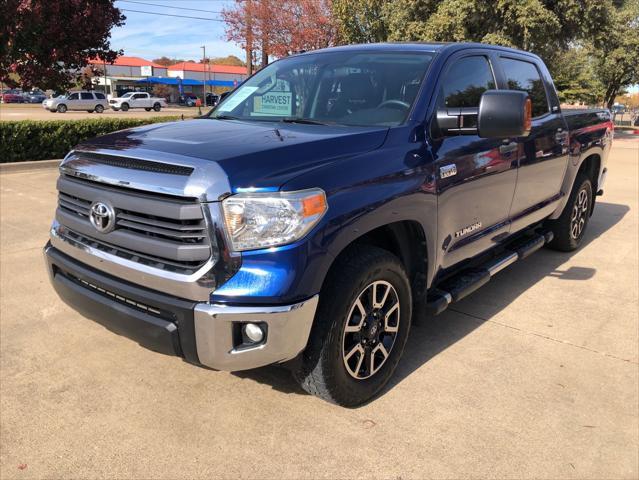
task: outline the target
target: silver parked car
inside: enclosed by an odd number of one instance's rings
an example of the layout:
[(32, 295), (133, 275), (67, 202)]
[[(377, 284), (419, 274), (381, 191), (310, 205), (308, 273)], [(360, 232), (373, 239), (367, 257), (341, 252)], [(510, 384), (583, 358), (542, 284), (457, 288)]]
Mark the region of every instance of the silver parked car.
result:
[(101, 92), (92, 92), (82, 91), (80, 92), (71, 92), (54, 98), (48, 99), (42, 103), (43, 107), (52, 112), (64, 113), (68, 110), (84, 110), (88, 112), (94, 112), (101, 113), (109, 106), (105, 95)]

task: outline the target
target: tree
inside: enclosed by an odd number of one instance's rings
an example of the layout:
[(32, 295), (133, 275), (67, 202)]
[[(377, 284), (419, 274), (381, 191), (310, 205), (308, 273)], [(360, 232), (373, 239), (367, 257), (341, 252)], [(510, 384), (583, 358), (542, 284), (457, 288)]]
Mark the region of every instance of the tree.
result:
[(389, 0), (333, 0), (333, 14), (335, 18), (338, 37), (340, 43), (350, 44), (355, 43), (370, 43), (386, 41), (388, 36), (387, 25), (384, 15), (384, 6)]
[(88, 65), (89, 59), (98, 57), (110, 63), (123, 52), (111, 50), (109, 40), (112, 27), (123, 25), (125, 18), (119, 9), (114, 6), (114, 0), (3, 0), (4, 21), (0, 27), (0, 80), (12, 86), (16, 83), (10, 74), (14, 73), (19, 76), (21, 86), (26, 89), (36, 86), (43, 89), (63, 90), (76, 83), (82, 74), (82, 69)]
[(182, 59), (175, 58), (171, 58), (164, 56), (152, 60), (153, 63), (156, 63), (160, 65), (167, 66), (167, 67), (175, 64), (184, 62), (186, 60)]
[(77, 78), (77, 86), (85, 90), (93, 90), (94, 86), (93, 79), (100, 76), (104, 75), (104, 70), (101, 66), (89, 65), (81, 69), (81, 73)]
[(281, 57), (303, 50), (311, 50), (334, 45), (336, 37), (336, 30), (332, 10), (331, 0), (237, 0), (233, 6), (221, 12), (226, 24), (226, 34), (228, 40), (236, 42), (247, 51), (247, 65), (251, 68), (252, 54), (255, 50), (260, 53), (262, 67), (268, 64), (269, 56)]
[(602, 103), (604, 95), (604, 88), (595, 72), (594, 60), (590, 48), (582, 45), (575, 45), (557, 55), (553, 61), (553, 78), (561, 103), (594, 105)]
[(599, 80), (604, 87), (604, 102), (608, 109), (612, 107), (616, 98), (624, 88), (639, 82), (639, 0), (631, 0), (625, 4), (623, 8), (615, 12), (613, 27), (603, 34), (598, 36), (593, 40), (591, 52), (595, 62), (595, 71)]
[(224, 57), (218, 57), (208, 58), (204, 60), (200, 60), (200, 63), (207, 63), (219, 65), (240, 66), (246, 66), (246, 63), (236, 56), (231, 55)]
[(547, 60), (551, 60), (557, 53), (566, 50), (571, 43), (578, 39), (591, 37), (598, 30), (610, 28), (615, 7), (612, 0), (442, 0), (392, 0), (385, 5), (384, 9), (390, 40), (455, 41), (470, 41), (500, 44), (535, 52)]
[(153, 95), (157, 97), (167, 99), (167, 102), (171, 94), (171, 89), (168, 85), (162, 84), (155, 84), (152, 91)]

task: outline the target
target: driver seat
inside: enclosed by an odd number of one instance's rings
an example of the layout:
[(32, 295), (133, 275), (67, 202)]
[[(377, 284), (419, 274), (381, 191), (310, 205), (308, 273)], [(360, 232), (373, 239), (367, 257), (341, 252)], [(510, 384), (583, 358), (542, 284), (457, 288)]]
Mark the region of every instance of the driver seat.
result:
[(344, 77), (340, 82), (340, 92), (331, 111), (331, 117), (340, 118), (359, 110), (371, 108), (377, 104), (376, 99), (378, 96), (377, 91), (372, 83), (370, 74), (356, 73)]

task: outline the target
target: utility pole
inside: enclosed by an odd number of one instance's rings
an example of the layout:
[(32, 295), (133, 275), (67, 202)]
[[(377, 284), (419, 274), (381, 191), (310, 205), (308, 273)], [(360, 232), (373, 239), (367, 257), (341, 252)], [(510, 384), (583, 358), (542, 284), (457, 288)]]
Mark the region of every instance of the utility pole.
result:
[(203, 85), (203, 104), (206, 108), (206, 85), (208, 69), (207, 67), (206, 48), (205, 46), (200, 46), (203, 50), (203, 65), (205, 68), (204, 78)]

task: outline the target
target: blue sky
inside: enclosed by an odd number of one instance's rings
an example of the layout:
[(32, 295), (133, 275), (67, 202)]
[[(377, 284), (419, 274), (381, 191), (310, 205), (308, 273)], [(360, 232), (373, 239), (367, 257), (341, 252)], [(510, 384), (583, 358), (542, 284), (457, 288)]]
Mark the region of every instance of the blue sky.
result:
[[(223, 22), (163, 16), (134, 12), (130, 10), (197, 17), (214, 18), (221, 18), (220, 14), (207, 12), (219, 12), (225, 7), (233, 4), (232, 0), (138, 0), (132, 1), (116, 0), (115, 5), (123, 11), (127, 18), (125, 25), (111, 31), (111, 44), (113, 49), (123, 49), (126, 55), (135, 56), (151, 59), (163, 56), (196, 60), (202, 59), (201, 45), (205, 45), (207, 56), (218, 57), (234, 55), (244, 59), (244, 51), (237, 45), (225, 40)], [(188, 8), (206, 11), (184, 10)], [(148, 4), (164, 5), (162, 7)]]

